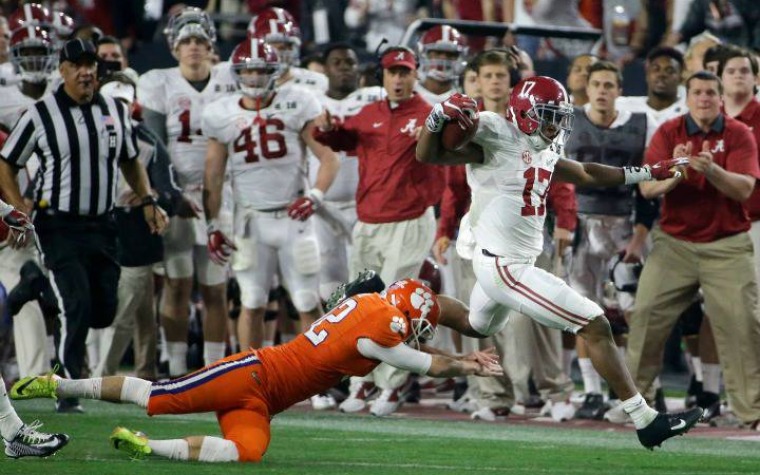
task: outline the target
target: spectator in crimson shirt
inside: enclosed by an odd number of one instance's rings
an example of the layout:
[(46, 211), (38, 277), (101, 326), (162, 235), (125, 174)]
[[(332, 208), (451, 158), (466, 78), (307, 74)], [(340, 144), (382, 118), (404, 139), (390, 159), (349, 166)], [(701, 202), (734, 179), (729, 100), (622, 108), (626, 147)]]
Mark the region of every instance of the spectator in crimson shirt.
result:
[(719, 77), (703, 70), (690, 76), (686, 83), (688, 113), (665, 122), (656, 132), (646, 153), (645, 163), (652, 164), (666, 157), (689, 157), (689, 165), (682, 176), (654, 184), (639, 184), (642, 193), (647, 199), (662, 196), (660, 227), (653, 232), (653, 250), (646, 261), (638, 286), (635, 309), (631, 318), (627, 358), (628, 367), (640, 391), (646, 394), (661, 369), (664, 345), (678, 317), (692, 302), (700, 286), (704, 296), (705, 313), (710, 319), (723, 371), (729, 404), (742, 422), (756, 429), (760, 415), (760, 319), (756, 317), (757, 291), (752, 244), (749, 235), (750, 221), (743, 204), (750, 196), (760, 172), (757, 146), (748, 126), (721, 113), (722, 86)]
[[(358, 221), (352, 233), (352, 254), (348, 261), (352, 280), (364, 269), (375, 270), (386, 283), (417, 276), (434, 240), (436, 227), (433, 206), (440, 201), (444, 185), (444, 168), (419, 163), (414, 157), (419, 132), (432, 107), (414, 92), (417, 76), (417, 58), (412, 50), (402, 46), (389, 48), (381, 55), (382, 81), (388, 97), (369, 104), (341, 124), (333, 123), (326, 114), (316, 119), (315, 139), (337, 151), (356, 150), (359, 162), (359, 182), (356, 197)], [(381, 365), (363, 381), (353, 380), (351, 395), (340, 407), (345, 412), (355, 412), (365, 408), (363, 385), (372, 381), (383, 390), (371, 409), (374, 415), (387, 415), (395, 411), (400, 402), (399, 387), (407, 380), (407, 373), (392, 370), (386, 365)]]

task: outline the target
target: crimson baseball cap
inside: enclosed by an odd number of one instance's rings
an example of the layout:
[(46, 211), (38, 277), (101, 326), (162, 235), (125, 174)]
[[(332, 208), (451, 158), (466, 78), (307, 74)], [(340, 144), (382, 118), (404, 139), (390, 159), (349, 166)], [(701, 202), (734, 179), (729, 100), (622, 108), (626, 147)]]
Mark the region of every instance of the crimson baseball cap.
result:
[(82, 59), (87, 58), (97, 61), (98, 60), (97, 51), (92, 41), (79, 38), (75, 38), (66, 42), (60, 52), (60, 62), (67, 61), (73, 62), (75, 63)]
[(381, 65), (383, 69), (388, 69), (397, 66), (405, 67), (411, 70), (416, 70), (417, 66), (416, 55), (410, 50), (399, 48), (401, 49), (392, 49), (382, 54)]

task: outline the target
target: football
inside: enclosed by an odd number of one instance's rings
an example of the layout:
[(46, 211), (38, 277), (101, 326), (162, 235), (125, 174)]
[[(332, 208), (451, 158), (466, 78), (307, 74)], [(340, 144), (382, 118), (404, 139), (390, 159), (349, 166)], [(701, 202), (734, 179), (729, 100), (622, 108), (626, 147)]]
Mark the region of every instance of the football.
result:
[(447, 122), (442, 131), (442, 145), (444, 149), (451, 151), (455, 151), (460, 149), (468, 143), (474, 136), (478, 128), (479, 119), (477, 117), (473, 119), (473, 124), (469, 127), (462, 129), (457, 121), (453, 121)]

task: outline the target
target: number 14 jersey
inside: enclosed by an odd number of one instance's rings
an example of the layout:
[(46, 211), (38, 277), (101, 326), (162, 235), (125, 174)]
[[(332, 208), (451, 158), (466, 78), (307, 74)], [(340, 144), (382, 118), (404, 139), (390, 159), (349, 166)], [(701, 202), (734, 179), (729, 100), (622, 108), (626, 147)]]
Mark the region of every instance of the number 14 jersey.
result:
[(243, 94), (237, 93), (221, 99), (208, 106), (203, 115), (202, 128), (206, 135), (226, 145), (228, 154), (228, 170), (231, 176), (235, 202), (261, 210), (281, 208), (290, 203), (306, 185), (305, 145), (300, 134), (308, 122), (316, 118), (322, 112), (322, 106), (310, 92), (295, 86), (286, 86), (278, 89), (270, 104), (259, 111), (244, 109), (241, 104)]
[(532, 259), (543, 251), (543, 230), (546, 212), (546, 197), (554, 168), (560, 156), (534, 137), (528, 137), (503, 117), (491, 112), (481, 112), (478, 131), (472, 141), (482, 147), (485, 162), (467, 165), (468, 182), (473, 192), (469, 218), (478, 247), (496, 255), (516, 259)]

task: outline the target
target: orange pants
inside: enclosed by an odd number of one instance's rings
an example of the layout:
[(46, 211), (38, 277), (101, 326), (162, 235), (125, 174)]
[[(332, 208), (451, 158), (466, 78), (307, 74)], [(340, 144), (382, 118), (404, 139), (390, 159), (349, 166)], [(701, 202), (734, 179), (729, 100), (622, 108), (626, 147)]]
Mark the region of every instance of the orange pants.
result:
[(259, 462), (267, 449), (271, 438), (270, 427), (270, 417), (264, 389), (265, 379), (264, 369), (254, 351), (245, 351), (220, 360), (208, 366), (180, 378), (161, 383), (153, 383), (147, 409), (148, 415), (215, 412), (224, 438), (235, 443), (239, 454), (239, 461)]

